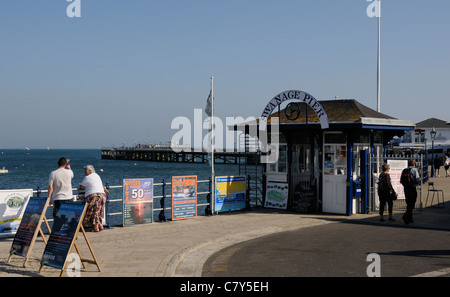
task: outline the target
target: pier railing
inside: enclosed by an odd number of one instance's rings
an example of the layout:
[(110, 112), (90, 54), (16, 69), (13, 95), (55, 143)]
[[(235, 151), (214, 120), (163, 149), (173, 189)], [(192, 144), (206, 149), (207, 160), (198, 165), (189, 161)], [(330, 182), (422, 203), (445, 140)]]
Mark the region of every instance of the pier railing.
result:
[[(153, 210), (154, 216), (153, 214), (154, 221), (158, 221), (163, 222), (171, 219), (166, 216), (166, 212), (171, 213), (172, 208), (171, 203), (172, 192), (171, 182), (167, 182), (163, 179), (161, 183), (154, 183)], [(211, 187), (211, 179), (206, 180), (197, 180), (197, 213), (202, 213), (198, 210), (204, 210), (205, 215), (211, 215), (212, 213), (210, 210), (211, 205), (210, 201)], [(105, 208), (107, 222), (109, 222), (112, 216), (118, 216), (123, 215), (123, 211), (117, 211), (117, 209), (112, 209), (110, 203), (119, 203), (122, 205), (124, 197), (116, 198), (118, 196), (116, 192), (123, 193), (123, 185), (111, 186), (107, 184), (106, 187), (110, 192), (107, 198), (107, 202)], [(204, 184), (208, 184), (208, 189), (206, 192)], [(154, 207), (159, 203), (159, 207)], [(157, 216), (155, 214), (159, 212)], [(198, 190), (200, 187), (201, 191)]]
[[(163, 222), (171, 220), (172, 208), (171, 202), (172, 202), (172, 182), (167, 182), (163, 179), (160, 183), (154, 183), (153, 210), (153, 222)], [(110, 185), (106, 183), (105, 186), (109, 191), (109, 193), (106, 200), (105, 209), (106, 226), (121, 226), (123, 221), (119, 217), (123, 215), (123, 185)], [(197, 215), (212, 215), (210, 196), (211, 197), (212, 182), (211, 178), (204, 180), (197, 180)], [(48, 195), (48, 190), (42, 190), (38, 187), (33, 193), (37, 197), (46, 197), (42, 195)], [(247, 181), (246, 186), (247, 198), (246, 205), (250, 205), (250, 199), (249, 194), (250, 190), (250, 185)], [(82, 193), (83, 191), (73, 188), (74, 193)], [(51, 213), (51, 209), (47, 211)], [(52, 222), (52, 219), (47, 220)]]

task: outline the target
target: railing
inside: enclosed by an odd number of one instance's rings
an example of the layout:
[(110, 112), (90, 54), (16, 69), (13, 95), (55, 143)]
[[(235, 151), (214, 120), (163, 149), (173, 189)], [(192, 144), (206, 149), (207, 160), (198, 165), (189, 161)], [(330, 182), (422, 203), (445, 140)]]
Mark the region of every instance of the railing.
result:
[[(172, 210), (172, 206), (166, 203), (166, 198), (170, 198), (172, 197), (171, 188), (172, 182), (167, 182), (163, 179), (161, 183), (154, 183), (154, 187), (153, 206), (157, 205), (158, 199), (160, 204), (159, 208), (153, 207), (153, 218), (157, 217), (158, 220), (153, 219), (153, 221), (158, 221), (163, 222), (168, 220), (166, 217), (166, 212)], [(106, 183), (105, 186), (110, 192), (106, 199), (105, 210), (106, 226), (111, 226), (111, 217), (123, 215), (123, 211), (117, 211), (120, 207), (111, 207), (110, 203), (121, 203), (120, 208), (122, 207), (123, 199), (123, 185), (110, 186)], [(210, 198), (212, 182), (211, 179), (197, 181), (197, 214), (200, 213), (198, 210), (204, 208), (205, 215), (212, 215)], [(33, 194), (36, 194), (36, 197), (40, 197), (44, 193), (48, 193), (48, 190), (41, 190), (39, 186), (37, 190), (33, 190)], [(73, 188), (73, 192), (80, 192), (77, 188)], [(154, 212), (159, 212), (159, 213), (156, 217)], [(117, 192), (120, 192), (120, 199)], [(206, 192), (206, 183), (208, 187)], [(48, 219), (48, 221), (53, 221), (52, 219)], [(113, 225), (121, 225), (116, 223)], [(122, 191), (117, 191), (119, 189)], [(171, 202), (171, 199), (168, 201)]]

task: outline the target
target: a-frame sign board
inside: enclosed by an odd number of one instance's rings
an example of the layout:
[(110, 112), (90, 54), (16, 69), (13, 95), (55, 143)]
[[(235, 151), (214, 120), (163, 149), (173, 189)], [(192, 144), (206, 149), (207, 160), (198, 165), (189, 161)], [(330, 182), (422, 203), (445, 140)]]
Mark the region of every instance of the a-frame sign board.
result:
[(48, 205), (48, 198), (38, 198), (30, 197), (17, 232), (16, 233), (10, 250), (10, 254), (7, 261), (9, 263), (11, 258), (13, 255), (25, 257), (23, 267), (25, 267), (30, 256), (38, 234), (40, 234), (45, 244), (47, 244), (44, 234), (41, 227), (43, 221), (44, 221), (48, 230), (51, 231), (45, 215)]
[[(101, 270), (82, 224), (87, 208), (87, 203), (79, 203), (65, 202), (67, 203), (62, 203), (56, 215), (50, 236), (42, 257), (39, 274), (44, 266), (49, 266), (61, 270), (60, 276), (62, 276), (67, 267), (68, 255), (71, 253), (74, 246), (80, 258), (81, 262), (80, 264), (85, 268), (83, 262), (91, 263), (96, 265), (99, 271)], [(77, 239), (80, 230), (81, 230), (93, 258), (93, 260), (86, 259), (82, 259), (80, 251), (75, 243)]]

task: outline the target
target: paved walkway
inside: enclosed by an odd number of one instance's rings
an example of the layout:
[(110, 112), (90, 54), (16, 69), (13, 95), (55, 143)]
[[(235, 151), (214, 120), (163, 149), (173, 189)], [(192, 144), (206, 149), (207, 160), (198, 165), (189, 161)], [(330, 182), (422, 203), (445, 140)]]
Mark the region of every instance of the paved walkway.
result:
[[(348, 220), (354, 220), (364, 224), (380, 224), (377, 214), (345, 216), (335, 215), (300, 214), (291, 212), (266, 209), (257, 209), (248, 212), (225, 214), (210, 217), (202, 216), (192, 219), (126, 227), (116, 227), (97, 233), (88, 232), (87, 235), (97, 257), (102, 271), (98, 272), (96, 265), (86, 264), (86, 268), (81, 271), (82, 277), (113, 276), (119, 277), (132, 276), (201, 276), (203, 265), (212, 254), (232, 244), (252, 239), (273, 233), (326, 224), (332, 224)], [(60, 271), (49, 267), (44, 267), (39, 275), (40, 260), (44, 249), (44, 242), (39, 237), (36, 242), (26, 268), (22, 267), (24, 257), (13, 257), (8, 265), (6, 261), (13, 238), (0, 239), (0, 277), (9, 276), (59, 276)], [(398, 218), (397, 222), (391, 223), (403, 228), (428, 228), (446, 230), (450, 231), (450, 177), (432, 178), (435, 183), (435, 187), (447, 193), (445, 208), (424, 208), (422, 212), (415, 213), (415, 223), (405, 226), (401, 220), (401, 213), (395, 214)], [(83, 237), (79, 236), (77, 243), (84, 258), (91, 258)], [(424, 203), (427, 194), (425, 184)]]

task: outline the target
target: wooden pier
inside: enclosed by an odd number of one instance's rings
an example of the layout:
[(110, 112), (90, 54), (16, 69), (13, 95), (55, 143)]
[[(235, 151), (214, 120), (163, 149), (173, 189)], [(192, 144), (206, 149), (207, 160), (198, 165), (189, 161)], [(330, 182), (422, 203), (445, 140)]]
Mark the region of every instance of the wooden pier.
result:
[[(185, 150), (176, 153), (170, 146), (158, 146), (156, 147), (130, 147), (108, 148), (101, 148), (101, 159), (120, 160), (129, 160), (142, 161), (161, 162), (198, 163), (208, 163), (208, 152), (204, 151), (196, 151), (192, 148), (190, 152)], [(234, 164), (239, 164), (240, 162), (251, 163), (259, 163), (260, 153), (258, 152), (230, 152), (222, 151), (224, 152), (215, 151), (214, 154), (215, 163)]]

